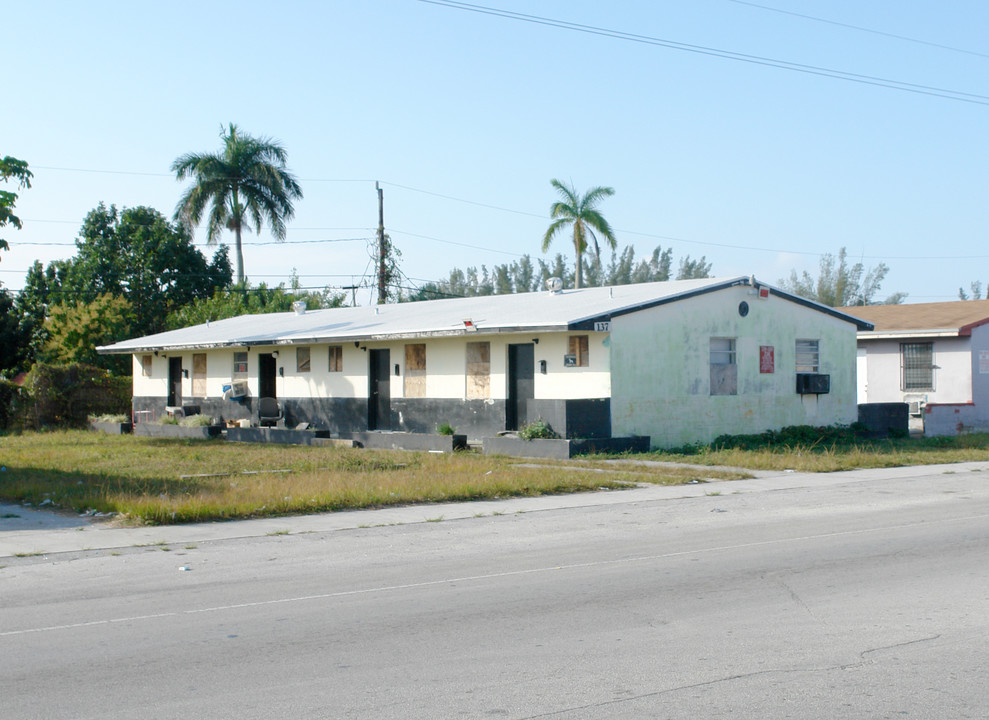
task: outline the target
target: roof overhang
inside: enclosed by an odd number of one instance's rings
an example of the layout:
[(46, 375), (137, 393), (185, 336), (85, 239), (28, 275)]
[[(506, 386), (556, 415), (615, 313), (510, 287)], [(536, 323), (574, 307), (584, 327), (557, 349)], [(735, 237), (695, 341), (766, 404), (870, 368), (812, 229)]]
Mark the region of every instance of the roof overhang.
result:
[(928, 330), (864, 331), (860, 331), (857, 336), (859, 340), (867, 341), (876, 340), (894, 340), (934, 338), (958, 337), (963, 334), (957, 329), (926, 329)]

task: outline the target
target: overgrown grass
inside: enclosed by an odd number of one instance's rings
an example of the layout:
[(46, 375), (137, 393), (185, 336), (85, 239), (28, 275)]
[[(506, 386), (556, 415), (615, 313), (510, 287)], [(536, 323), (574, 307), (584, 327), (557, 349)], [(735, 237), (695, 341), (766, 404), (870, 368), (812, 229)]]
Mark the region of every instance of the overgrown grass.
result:
[(641, 457), (655, 460), (769, 470), (791, 469), (806, 472), (829, 472), (862, 468), (874, 468), (989, 460), (989, 434), (968, 434), (951, 437), (873, 439), (865, 438), (854, 428), (820, 428), (797, 427), (753, 436), (727, 436), (718, 439), (709, 446), (695, 446), (653, 453)]
[(733, 477), (708, 471), (655, 469), (594, 463), (532, 463), (466, 453), (438, 454), (321, 447), (238, 444), (199, 440), (170, 440), (108, 435), (84, 431), (61, 431), (0, 437), (0, 463), (7, 468), (0, 476), (0, 499), (39, 504), (49, 499), (55, 507), (79, 511), (116, 512), (132, 524), (161, 524), (316, 512), (404, 504), (526, 496), (624, 487), (640, 482), (676, 484), (713, 477)]

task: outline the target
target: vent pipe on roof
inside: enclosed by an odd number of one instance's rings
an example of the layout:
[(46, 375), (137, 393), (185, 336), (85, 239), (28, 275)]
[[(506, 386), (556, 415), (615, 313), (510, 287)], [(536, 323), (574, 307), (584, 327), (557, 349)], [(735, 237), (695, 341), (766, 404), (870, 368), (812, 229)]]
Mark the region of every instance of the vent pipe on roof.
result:
[(301, 315), (305, 314), (307, 306), (305, 301), (300, 301), (292, 302), (292, 308), (296, 315)]

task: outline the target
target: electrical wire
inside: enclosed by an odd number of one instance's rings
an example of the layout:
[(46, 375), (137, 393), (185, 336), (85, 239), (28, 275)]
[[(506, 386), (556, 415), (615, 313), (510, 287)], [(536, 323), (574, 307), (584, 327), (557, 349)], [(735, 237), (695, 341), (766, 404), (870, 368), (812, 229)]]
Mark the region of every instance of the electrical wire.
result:
[(728, 2), (772, 12), (844, 28), (877, 35), (889, 38), (968, 55), (985, 58), (989, 58), (989, 54), (928, 41), (916, 38), (832, 20), (759, 4), (745, 0), (725, 0)]
[(452, 0), (418, 0), (423, 3), (485, 15), (631, 42), (730, 60), (863, 84), (978, 105), (989, 105), (989, 96), (895, 80), (891, 79), (735, 52), (680, 42), (539, 16), (531, 15)]

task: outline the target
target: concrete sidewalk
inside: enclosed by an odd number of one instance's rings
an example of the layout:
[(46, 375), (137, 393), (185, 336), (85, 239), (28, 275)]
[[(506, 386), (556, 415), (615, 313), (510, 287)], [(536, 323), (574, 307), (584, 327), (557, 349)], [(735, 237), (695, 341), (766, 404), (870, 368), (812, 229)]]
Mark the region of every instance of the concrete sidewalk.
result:
[(16, 505), (0, 504), (0, 558), (100, 550), (159, 544), (166, 545), (263, 536), (273, 534), (320, 533), (368, 527), (416, 523), (604, 505), (667, 501), (704, 496), (714, 492), (722, 494), (749, 493), (832, 486), (865, 481), (982, 471), (989, 471), (989, 461), (862, 470), (831, 473), (751, 472), (758, 477), (744, 480), (720, 481), (674, 486), (647, 485), (630, 489), (485, 501), (414, 505), (365, 510), (209, 523), (128, 528), (113, 527), (97, 518), (59, 514)]

